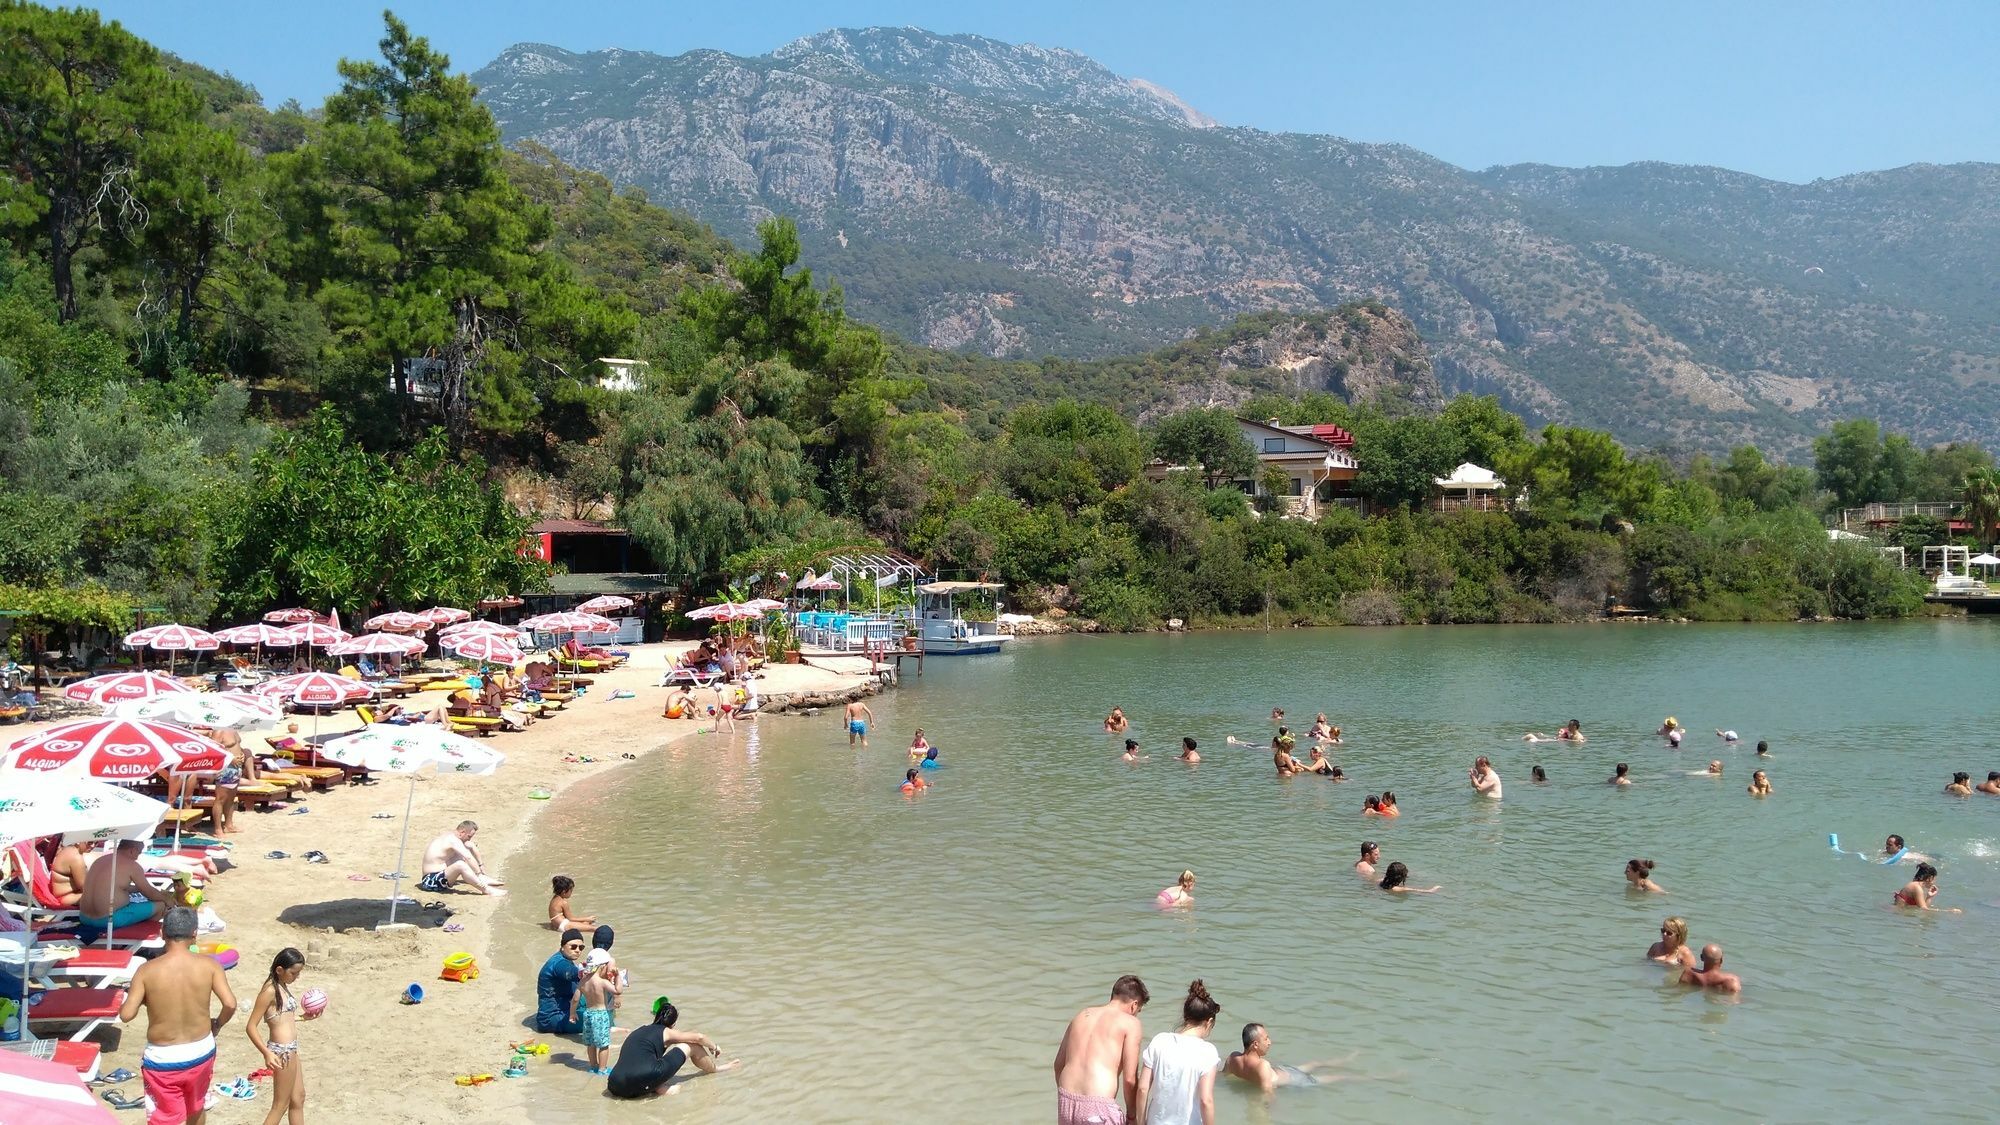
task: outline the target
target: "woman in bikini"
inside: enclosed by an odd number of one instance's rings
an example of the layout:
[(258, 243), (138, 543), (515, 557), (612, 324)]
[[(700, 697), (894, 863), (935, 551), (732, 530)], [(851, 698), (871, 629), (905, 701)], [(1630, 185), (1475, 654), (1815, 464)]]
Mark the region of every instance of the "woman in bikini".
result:
[(1407, 885), (1409, 872), (1405, 864), (1400, 861), (1390, 863), (1378, 885), (1386, 892), (1427, 894), (1438, 892), (1442, 887), (1434, 885), (1428, 888), (1420, 888)]
[(1195, 874), (1190, 870), (1184, 870), (1173, 885), (1163, 889), (1156, 895), (1156, 903), (1161, 907), (1166, 908), (1192, 905), (1194, 901), (1192, 893), (1196, 880)]
[(1651, 893), (1665, 893), (1664, 889), (1650, 878), (1650, 873), (1656, 867), (1655, 862), (1649, 859), (1635, 859), (1628, 860), (1624, 876), (1630, 890)]
[(302, 973), (306, 959), (297, 949), (288, 947), (275, 955), (268, 975), (253, 1004), (246, 1030), (251, 1043), (261, 1054), (272, 1075), (271, 1106), (263, 1121), (264, 1125), (276, 1125), (289, 1119), (291, 1125), (304, 1125), (305, 1084), (297, 1039), (298, 1001), (290, 990)]
[(1685, 919), (1676, 916), (1666, 918), (1660, 926), (1660, 940), (1649, 948), (1647, 955), (1653, 961), (1684, 968), (1698, 968), (1698, 962), (1694, 951), (1688, 944), (1688, 925)]
[[(1913, 908), (1921, 910), (1938, 910), (1933, 901), (1939, 892), (1937, 885), (1938, 872), (1934, 865), (1920, 862), (1916, 870), (1915, 877), (1896, 893), (1893, 901), (1896, 906)], [(1960, 908), (1945, 908), (1952, 913), (1961, 913)]]

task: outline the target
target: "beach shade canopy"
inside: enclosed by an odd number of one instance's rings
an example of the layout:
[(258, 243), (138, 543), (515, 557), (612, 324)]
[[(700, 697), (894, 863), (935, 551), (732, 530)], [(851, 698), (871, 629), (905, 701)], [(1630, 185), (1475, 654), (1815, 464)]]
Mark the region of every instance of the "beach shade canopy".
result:
[(392, 611), (369, 618), (364, 624), (367, 629), (372, 630), (405, 633), (427, 630), (431, 624), (429, 619), (420, 614), (403, 611)]
[(741, 604), (747, 608), (756, 610), (761, 613), (782, 610), (785, 606), (784, 602), (768, 598), (756, 598)]
[(165, 803), (120, 786), (88, 778), (48, 773), (16, 772), (6, 778), (4, 795), (0, 795), (0, 846), (48, 836), (62, 836), (65, 843), (120, 839), (148, 839), (169, 808)]
[(294, 638), (295, 643), (324, 647), (349, 639), (350, 634), (332, 625), (318, 622), (304, 622), (287, 627), (286, 632)]
[(841, 579), (830, 575), (803, 580), (797, 588), (802, 590), (824, 592), (836, 591), (844, 588), (844, 583)]
[(412, 656), (425, 652), (428, 647), (426, 642), (416, 638), (389, 632), (378, 632), (365, 634), (332, 644), (326, 650), (330, 655), (339, 656), (370, 655), (391, 655)]
[(607, 618), (593, 614), (576, 612), (554, 612), (528, 618), (519, 623), (519, 628), (533, 632), (587, 634), (617, 632), (618, 625)]
[(229, 755), (215, 742), (178, 725), (116, 717), (63, 723), (13, 741), (0, 756), (0, 768), (10, 772), (0, 790), (11, 786), (20, 773), (56, 773), (114, 781), (139, 781), (163, 770), (184, 773), (217, 773), (228, 763)]
[(73, 1066), (15, 1051), (0, 1051), (0, 1120), (12, 1125), (114, 1125), (119, 1120), (86, 1086)]
[(1971, 565), (1990, 566), (2000, 566), (2000, 558), (1988, 553), (1983, 553), (1969, 559), (1967, 563)]
[(511, 638), (476, 633), (441, 639), (441, 647), (459, 658), (484, 663), (511, 666), (522, 660), (524, 655)]
[(470, 611), (452, 607), (437, 606), (419, 612), (417, 615), (433, 626), (445, 626), (468, 620), (472, 615)]
[(249, 730), (275, 726), (283, 716), (282, 706), (278, 701), (241, 691), (216, 693), (192, 692), (118, 704), (111, 712), (116, 717), (211, 729)]
[(308, 706), (338, 705), (374, 696), (374, 689), (363, 682), (324, 672), (306, 672), (275, 678), (252, 688), (254, 694)]
[(764, 610), (752, 608), (745, 603), (723, 602), (698, 608), (687, 613), (686, 617), (692, 620), (711, 620), (721, 622), (755, 619), (763, 616)]
[(106, 706), (127, 701), (142, 700), (170, 694), (195, 694), (193, 690), (173, 677), (150, 671), (138, 671), (95, 676), (69, 685), (63, 690), (64, 699)]
[(327, 620), (326, 616), (310, 609), (302, 608), (286, 608), (270, 610), (262, 616), (265, 622), (284, 624), (293, 624), (323, 622)]
[(616, 595), (600, 595), (584, 602), (575, 607), (576, 612), (595, 614), (602, 614), (609, 611), (631, 608), (634, 604), (632, 599)]
[(442, 728), (421, 725), (397, 726), (378, 724), (328, 741), (321, 749), (322, 757), (377, 773), (410, 775), (410, 783), (390, 903), (389, 924), (394, 925), (407, 846), (416, 774), (428, 771), (484, 776), (494, 773), (505, 761), (504, 755)]
[(471, 620), (445, 627), (439, 631), (438, 636), (443, 639), (465, 636), (480, 635), (513, 639), (519, 637), (519, 630), (513, 627), (486, 620)]
[(122, 641), (127, 647), (152, 649), (169, 652), (190, 651), (212, 651), (220, 647), (221, 641), (214, 634), (193, 627), (170, 623), (140, 629), (125, 636)]
[(1494, 491), (1504, 487), (1504, 482), (1492, 471), (1472, 463), (1462, 463), (1447, 477), (1433, 478), (1436, 485), (1445, 490), (1480, 491)]
[(234, 645), (258, 645), (272, 647), (289, 647), (299, 643), (298, 639), (285, 629), (278, 626), (262, 622), (255, 622), (231, 627), (216, 631), (214, 635), (223, 642)]

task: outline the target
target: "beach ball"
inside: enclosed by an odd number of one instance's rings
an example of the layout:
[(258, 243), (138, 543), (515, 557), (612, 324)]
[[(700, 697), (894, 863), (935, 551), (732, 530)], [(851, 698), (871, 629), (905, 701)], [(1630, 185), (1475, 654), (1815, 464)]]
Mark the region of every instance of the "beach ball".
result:
[(314, 987), (303, 992), (299, 999), (300, 1012), (304, 1019), (316, 1019), (328, 1006), (328, 997), (324, 990)]

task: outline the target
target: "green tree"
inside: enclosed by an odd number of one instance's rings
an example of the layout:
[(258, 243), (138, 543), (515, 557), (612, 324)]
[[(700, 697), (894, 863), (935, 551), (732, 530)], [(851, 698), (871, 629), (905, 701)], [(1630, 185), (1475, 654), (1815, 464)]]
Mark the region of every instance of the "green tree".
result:
[(1615, 519), (1632, 520), (1656, 498), (1660, 488), (1659, 469), (1653, 465), (1629, 460), (1614, 439), (1607, 433), (1551, 424), (1543, 430), (1542, 441), (1503, 458), (1500, 473), (1517, 496), (1525, 492), (1532, 511), (1542, 518), (1588, 526), (1601, 526)]
[(1438, 425), (1451, 436), (1457, 447), (1453, 456), (1456, 462), (1470, 462), (1489, 468), (1529, 445), (1530, 441), (1526, 425), (1520, 417), (1504, 410), (1496, 396), (1477, 396), (1462, 394), (1452, 399), (1438, 417)]
[(1009, 419), (1005, 447), (1000, 456), (1001, 477), (1015, 494), (1032, 505), (1055, 503), (1070, 513), (1099, 501), (1105, 493), (1136, 478), (1143, 462), (1138, 434), (1127, 421), (1109, 408), (1063, 399), (1046, 406), (1023, 406)]
[(1961, 486), (1965, 517), (1970, 526), (1977, 545), (1983, 550), (1992, 544), (1995, 523), (2000, 520), (2000, 470), (1988, 467), (1971, 469), (1965, 475)]
[(1162, 420), (1151, 436), (1150, 447), (1152, 456), (1173, 465), (1199, 468), (1208, 487), (1213, 488), (1227, 481), (1249, 479), (1255, 476), (1258, 464), (1257, 455), (1243, 435), (1241, 425), (1229, 410), (1221, 408), (1190, 408), (1171, 414)]
[(1838, 504), (1845, 507), (1856, 507), (1871, 501), (1889, 499), (1878, 494), (1876, 488), (1882, 452), (1881, 432), (1877, 423), (1870, 419), (1852, 419), (1835, 424), (1827, 434), (1815, 438), (1813, 445), (1816, 473), (1820, 487), (1831, 493)]

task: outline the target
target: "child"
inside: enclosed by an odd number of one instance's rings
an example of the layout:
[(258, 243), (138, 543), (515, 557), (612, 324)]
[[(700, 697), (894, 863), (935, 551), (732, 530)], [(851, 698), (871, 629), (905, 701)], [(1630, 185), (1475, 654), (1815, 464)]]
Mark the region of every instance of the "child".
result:
[(305, 1089), (297, 1038), (298, 1002), (290, 990), (302, 973), (306, 958), (297, 949), (286, 947), (275, 956), (268, 975), (254, 1001), (246, 1029), (249, 1040), (261, 1054), (273, 1077), (272, 1100), (263, 1125), (277, 1125), (288, 1118), (292, 1125), (303, 1125)]
[(610, 1066), (606, 1063), (612, 1026), (611, 1004), (620, 991), (612, 969), (612, 958), (606, 950), (593, 949), (585, 960), (578, 991), (573, 1001), (572, 1016), (580, 1021), (582, 1038), (587, 1048), (590, 1071), (593, 1075), (604, 1076), (610, 1074)]
[(548, 905), (548, 911), (550, 928), (558, 932), (570, 929), (588, 929), (595, 925), (594, 916), (573, 913), (570, 900), (575, 888), (574, 878), (564, 875), (557, 875), (552, 878), (552, 897)]
[(913, 740), (909, 749), (909, 760), (913, 763), (917, 762), (924, 758), (930, 747), (926, 739), (922, 728), (917, 728), (914, 734)]
[[(598, 925), (593, 932), (592, 948), (603, 951), (609, 957), (615, 938), (613, 928), (608, 925)], [(608, 970), (611, 977), (615, 980), (620, 994), (629, 986), (629, 978), (627, 973), (619, 967), (614, 959), (608, 962)], [(621, 996), (615, 995), (611, 1005), (614, 1012), (621, 1006)]]
[(669, 698), (663, 710), (662, 716), (669, 719), (696, 718), (697, 708), (687, 687), (683, 684)]
[(714, 687), (714, 701), (710, 706), (717, 720), (715, 728), (715, 732), (735, 731), (733, 716), (736, 706), (733, 687), (725, 688), (719, 681)]
[(904, 795), (912, 795), (927, 789), (929, 784), (920, 777), (918, 769), (912, 768), (906, 771), (906, 778), (900, 789)]

